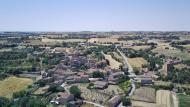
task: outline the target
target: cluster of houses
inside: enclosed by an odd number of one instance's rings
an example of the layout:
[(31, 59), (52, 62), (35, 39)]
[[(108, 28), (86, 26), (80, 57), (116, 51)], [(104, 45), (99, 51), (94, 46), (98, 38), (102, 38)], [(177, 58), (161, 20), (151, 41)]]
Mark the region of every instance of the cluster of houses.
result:
[[(65, 56), (55, 68), (51, 69), (50, 69), (46, 72), (42, 74), (42, 81), (47, 82), (45, 83), (50, 84), (52, 83), (60, 85), (64, 84), (71, 85), (77, 83), (92, 83), (94, 88), (97, 89), (103, 89), (107, 88), (109, 84), (118, 84), (121, 78), (126, 77), (126, 76), (127, 68), (126, 71), (125, 72), (120, 70), (116, 69), (112, 69), (107, 65), (107, 61), (106, 60), (102, 60), (100, 61), (96, 59), (90, 58), (85, 56), (84, 52), (76, 51), (78, 52), (68, 49), (69, 50), (58, 48), (57, 48), (52, 51), (58, 53), (63, 53), (66, 55)], [(73, 101), (73, 95), (67, 92), (59, 92), (56, 98), (53, 102), (57, 104), (65, 104), (69, 102), (69, 101)], [(93, 74), (96, 72), (100, 72), (105, 76), (103, 77), (93, 77)], [(80, 68), (83, 67), (85, 68)], [(113, 97), (112, 100), (114, 99)]]
[[(65, 85), (62, 84), (66, 84), (69, 86), (76, 83), (89, 83), (93, 84), (93, 88), (96, 89), (104, 89), (108, 87), (108, 85), (115, 85), (119, 83), (122, 79), (127, 77), (128, 73), (128, 69), (127, 68), (121, 69), (123, 70), (117, 69), (112, 69), (108, 66), (107, 61), (103, 59), (99, 60), (89, 57), (86, 56), (84, 51), (78, 51), (71, 49), (60, 48), (56, 48), (51, 52), (58, 53), (64, 53), (65, 55), (64, 57), (56, 67), (52, 69), (50, 69), (46, 72), (42, 74), (42, 80), (47, 83), (50, 84), (52, 83), (57, 84), (64, 87)], [(72, 105), (76, 103), (76, 100), (74, 103), (74, 96), (68, 92), (59, 92), (57, 96), (52, 102), (56, 104), (67, 104), (68, 102), (72, 102)], [(139, 75), (133, 78), (137, 81), (136, 82), (140, 81), (141, 85), (151, 85), (153, 84), (153, 80), (159, 78), (152, 72), (146, 72), (142, 75)], [(121, 100), (121, 96), (119, 95), (115, 95), (108, 101), (108, 105), (110, 105), (110, 107), (114, 107), (119, 104)], [(96, 72), (101, 72), (102, 75), (103, 73), (103, 77), (94, 77), (94, 73), (98, 73)], [(78, 103), (80, 104), (82, 102), (77, 102)]]

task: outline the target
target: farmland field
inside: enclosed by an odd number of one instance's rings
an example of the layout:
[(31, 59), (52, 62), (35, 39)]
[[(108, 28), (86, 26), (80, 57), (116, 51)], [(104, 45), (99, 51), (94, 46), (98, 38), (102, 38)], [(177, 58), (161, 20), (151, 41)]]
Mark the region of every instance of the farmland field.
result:
[(114, 43), (119, 42), (117, 38), (90, 38), (88, 41), (88, 42), (93, 43)]
[(94, 105), (85, 103), (80, 106), (82, 107), (96, 107)]
[(180, 94), (178, 95), (179, 101), (179, 107), (189, 107), (190, 103), (189, 100), (190, 102), (190, 95), (186, 95)]
[(144, 50), (150, 48), (150, 46), (146, 45), (142, 46), (126, 46), (124, 47), (136, 50)]
[(145, 59), (141, 57), (136, 57), (138, 58), (128, 58), (129, 63), (130, 63), (133, 68), (142, 68), (142, 64), (143, 65), (149, 64), (148, 63)]
[(107, 59), (108, 60), (111, 68), (114, 69), (119, 69), (121, 67), (119, 66), (123, 64), (119, 62), (114, 59), (113, 59), (111, 55), (104, 54), (106, 60)]
[(63, 42), (85, 42), (87, 40), (83, 39), (53, 39), (43, 38), (41, 41), (45, 43), (52, 42), (62, 43)]
[(176, 67), (174, 68), (180, 69), (188, 67), (187, 65), (183, 64), (178, 64), (173, 66)]
[(163, 106), (164, 107), (175, 107), (174, 104), (174, 100), (173, 100), (171, 92), (167, 90), (158, 90), (156, 93), (156, 100), (157, 104), (159, 104)]
[(136, 88), (134, 95), (132, 97), (133, 100), (137, 101), (141, 101), (145, 102), (154, 103), (156, 102), (156, 98), (155, 89), (146, 87), (142, 87), (137, 89)]
[(33, 93), (37, 95), (39, 94), (43, 94), (48, 91), (49, 86), (44, 86), (46, 87), (42, 87), (38, 89)]
[(78, 86), (82, 93), (81, 96), (83, 98), (86, 100), (98, 103), (101, 103), (99, 104), (106, 102), (110, 97), (110, 95), (103, 92), (100, 92), (96, 90), (90, 90), (86, 88), (86, 84), (84, 85), (80, 85)]
[(26, 88), (27, 86), (32, 84), (33, 82), (31, 79), (25, 78), (11, 77), (9, 77), (4, 80), (0, 81), (0, 96), (7, 97), (7, 98), (11, 98), (13, 93), (16, 92), (20, 91)]
[(167, 56), (170, 56), (180, 58), (184, 60), (190, 60), (190, 53), (184, 52), (179, 51), (181, 50), (175, 49), (165, 49), (157, 48), (152, 51), (155, 52), (159, 54), (163, 54)]

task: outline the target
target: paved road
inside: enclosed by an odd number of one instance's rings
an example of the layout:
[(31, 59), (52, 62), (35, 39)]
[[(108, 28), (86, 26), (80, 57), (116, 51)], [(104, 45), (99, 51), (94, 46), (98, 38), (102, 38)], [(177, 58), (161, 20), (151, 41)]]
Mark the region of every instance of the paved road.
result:
[(99, 107), (106, 107), (97, 103), (92, 102), (84, 100), (83, 102), (94, 105), (94, 106)]
[(125, 55), (125, 54), (118, 49), (116, 50), (120, 53), (124, 60), (124, 64), (128, 67), (128, 72), (131, 74), (135, 74), (133, 72), (133, 68), (132, 67), (129, 63), (126, 56)]
[[(128, 68), (128, 73), (129, 71), (130, 75), (134, 75), (134, 72), (132, 67), (128, 61), (127, 58), (123, 52), (121, 52), (117, 47), (117, 51), (120, 53), (124, 60), (124, 64), (126, 64)], [(133, 79), (130, 79), (132, 83), (132, 88), (130, 94), (129, 92), (129, 96), (132, 96), (136, 88), (134, 83)]]

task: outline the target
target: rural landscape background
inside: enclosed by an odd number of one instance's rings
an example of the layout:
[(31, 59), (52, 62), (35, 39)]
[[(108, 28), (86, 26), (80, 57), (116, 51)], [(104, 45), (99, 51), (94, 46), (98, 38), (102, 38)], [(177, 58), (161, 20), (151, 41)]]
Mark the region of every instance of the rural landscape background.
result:
[(0, 3), (0, 94), (0, 107), (190, 107), (190, 18), (189, 7), (190, 1), (186, 0), (159, 0), (155, 1), (151, 0), (73, 0), (13, 0), (2, 0)]

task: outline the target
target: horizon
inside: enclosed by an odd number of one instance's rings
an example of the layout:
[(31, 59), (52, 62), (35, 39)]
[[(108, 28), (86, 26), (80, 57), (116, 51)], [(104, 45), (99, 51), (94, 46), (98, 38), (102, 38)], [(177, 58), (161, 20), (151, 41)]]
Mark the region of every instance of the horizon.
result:
[(0, 23), (0, 31), (3, 32), (9, 31), (14, 32), (62, 32), (69, 32), (92, 31), (96, 32), (127, 31), (190, 31), (190, 14), (189, 12), (190, 8), (188, 4), (190, 4), (190, 0), (157, 0), (159, 1), (145, 0), (141, 1), (137, 0), (100, 0), (93, 1), (85, 0), (77, 0), (79, 1), (71, 0), (34, 0), (30, 1), (20, 0), (10, 1), (12, 0), (3, 0), (0, 4), (0, 13), (1, 18)]

